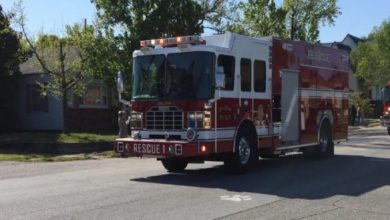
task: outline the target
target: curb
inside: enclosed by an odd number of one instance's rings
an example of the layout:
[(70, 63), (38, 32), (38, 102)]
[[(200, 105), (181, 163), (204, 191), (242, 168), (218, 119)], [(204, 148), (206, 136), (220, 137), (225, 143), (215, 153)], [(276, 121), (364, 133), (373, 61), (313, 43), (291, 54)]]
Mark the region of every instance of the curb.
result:
[(0, 143), (0, 151), (15, 152), (39, 153), (58, 154), (70, 154), (85, 153), (100, 152), (110, 150), (114, 149), (113, 148), (112, 142), (96, 142), (94, 143)]

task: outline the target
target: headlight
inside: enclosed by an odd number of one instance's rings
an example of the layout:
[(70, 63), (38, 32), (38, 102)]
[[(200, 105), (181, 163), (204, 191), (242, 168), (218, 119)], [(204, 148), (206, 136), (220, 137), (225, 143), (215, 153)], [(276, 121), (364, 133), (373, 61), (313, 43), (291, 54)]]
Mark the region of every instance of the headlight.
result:
[(210, 129), (211, 127), (211, 115), (210, 111), (198, 111), (196, 112), (188, 112), (188, 127), (191, 128), (199, 128)]
[(143, 113), (141, 112), (132, 111), (130, 115), (130, 128), (134, 129), (138, 129), (142, 128), (142, 123)]
[(141, 135), (139, 131), (132, 131), (132, 136), (131, 134), (132, 138), (137, 139), (141, 139)]
[(206, 111), (204, 112), (203, 127), (206, 129), (210, 129), (211, 127), (211, 113), (210, 111)]

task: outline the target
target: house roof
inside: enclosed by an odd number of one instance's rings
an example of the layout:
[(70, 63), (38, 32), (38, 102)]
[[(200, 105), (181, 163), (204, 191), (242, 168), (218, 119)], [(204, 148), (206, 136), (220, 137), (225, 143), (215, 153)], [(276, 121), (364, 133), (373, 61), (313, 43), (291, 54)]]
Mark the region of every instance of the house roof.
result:
[[(59, 59), (54, 57), (59, 57), (59, 50), (56, 48), (46, 48), (44, 49), (43, 49), (38, 52), (41, 58), (46, 64), (47, 68), (51, 70), (57, 70), (60, 68)], [(19, 65), (19, 69), (22, 74), (45, 74), (45, 71), (44, 71), (35, 54), (31, 57), (25, 62)], [(64, 49), (65, 59), (65, 67), (67, 62), (69, 65), (69, 63), (74, 62), (80, 59), (77, 53), (77, 51), (75, 47), (68, 47)]]
[(362, 39), (350, 34), (347, 34), (342, 41), (338, 42), (336, 41), (328, 43), (321, 43), (321, 45), (328, 47), (336, 48), (338, 49), (342, 49), (350, 51), (352, 50), (351, 46), (348, 45), (344, 43), (347, 38), (351, 39), (356, 45), (360, 42), (364, 42), (365, 40)]
[(350, 38), (355, 44), (358, 44), (360, 42), (365, 41), (363, 40), (362, 39), (350, 34), (347, 34), (344, 39), (343, 42), (346, 38)]
[(19, 65), (19, 69), (22, 74), (31, 74), (44, 73), (43, 69), (42, 68), (39, 64), (35, 54), (33, 54), (33, 56), (28, 59), (28, 60), (23, 63)]

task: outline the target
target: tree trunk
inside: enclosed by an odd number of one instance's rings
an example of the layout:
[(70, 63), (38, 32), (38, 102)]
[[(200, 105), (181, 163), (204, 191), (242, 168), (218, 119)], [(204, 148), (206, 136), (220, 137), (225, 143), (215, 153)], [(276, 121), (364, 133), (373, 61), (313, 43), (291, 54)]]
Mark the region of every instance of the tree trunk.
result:
[(64, 63), (65, 57), (63, 51), (63, 47), (62, 40), (60, 40), (60, 55), (59, 53), (60, 59), (60, 64), (62, 79), (62, 94), (63, 120), (63, 133), (67, 133), (69, 132), (68, 125), (68, 116), (67, 97), (66, 79)]
[[(62, 100), (63, 110), (63, 133), (69, 133), (68, 125), (67, 120), (68, 122), (68, 113), (67, 100), (66, 96), (64, 96)], [(64, 95), (66, 95), (66, 91), (65, 93)]]
[(294, 40), (295, 36), (296, 29), (295, 20), (295, 12), (296, 11), (292, 10), (291, 19), (290, 35), (290, 39), (293, 40)]

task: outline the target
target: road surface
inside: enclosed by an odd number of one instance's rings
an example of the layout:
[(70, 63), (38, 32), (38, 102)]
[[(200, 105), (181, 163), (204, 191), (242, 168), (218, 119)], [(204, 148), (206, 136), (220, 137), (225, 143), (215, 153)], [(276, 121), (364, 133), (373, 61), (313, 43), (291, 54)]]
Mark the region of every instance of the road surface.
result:
[(218, 162), (210, 162), (203, 164), (190, 164), (187, 172), (180, 174), (168, 174), (155, 159), (123, 158), (52, 163), (28, 163), (6, 162), (0, 163), (0, 219), (359, 219), (390, 219), (390, 138), (384, 128), (376, 127), (361, 130), (351, 137), (350, 141), (336, 145), (336, 157), (326, 160), (308, 160), (299, 155), (287, 157), (277, 160), (262, 160), (257, 164), (256, 169), (245, 175), (231, 175)]

